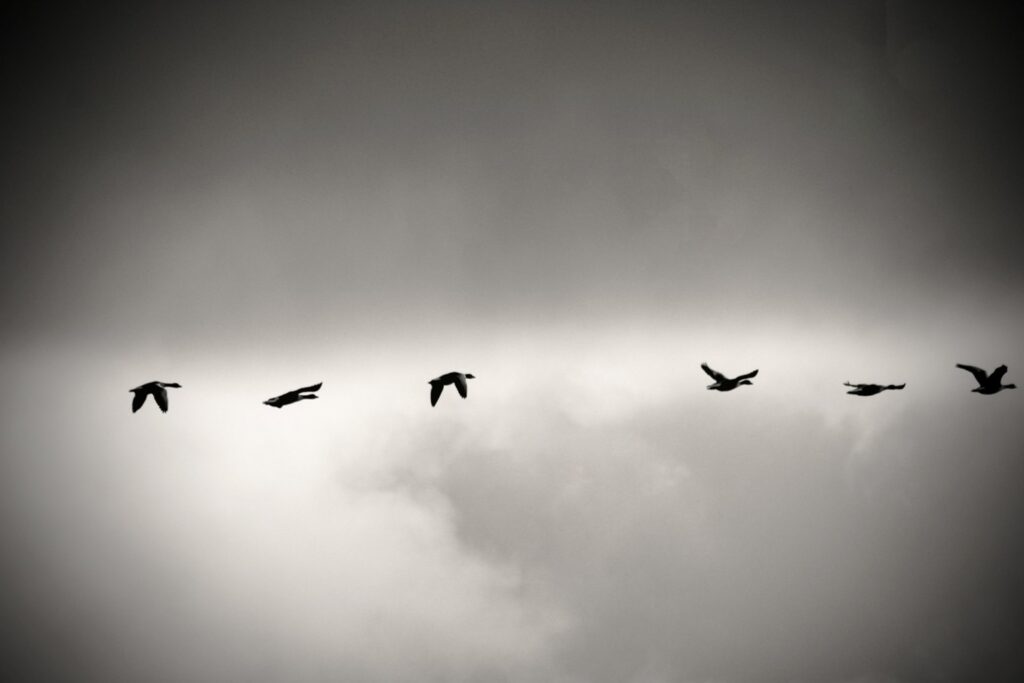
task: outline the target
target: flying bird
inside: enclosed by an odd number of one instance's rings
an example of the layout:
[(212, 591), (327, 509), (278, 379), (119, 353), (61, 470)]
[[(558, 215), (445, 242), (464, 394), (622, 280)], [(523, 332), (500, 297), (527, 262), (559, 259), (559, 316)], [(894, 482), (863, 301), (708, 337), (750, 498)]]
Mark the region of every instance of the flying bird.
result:
[(730, 391), (742, 385), (752, 385), (751, 378), (757, 376), (758, 370), (753, 371), (730, 379), (721, 373), (709, 367), (706, 363), (702, 363), (701, 368), (716, 381), (707, 386), (707, 390)]
[(435, 406), (442, 393), (444, 385), (454, 384), (460, 395), (465, 399), (468, 393), (467, 379), (475, 379), (474, 375), (457, 372), (450, 372), (433, 379), (428, 382), (431, 386), (431, 393), (430, 398), (432, 406)]
[(988, 395), (997, 393), (1004, 389), (1013, 389), (1017, 388), (1015, 384), (1009, 384), (1003, 385), (1002, 380), (1008, 369), (1006, 365), (1002, 365), (997, 368), (990, 374), (984, 370), (974, 366), (963, 364), (956, 364), (956, 367), (970, 372), (975, 378), (979, 386), (971, 391)]
[(162, 412), (166, 413), (168, 410), (168, 396), (166, 388), (170, 387), (175, 388), (181, 388), (181, 385), (177, 383), (169, 383), (154, 381), (139, 386), (129, 391), (134, 394), (132, 402), (132, 413), (137, 412), (145, 402), (148, 396), (151, 394)]
[(291, 391), (275, 397), (266, 400), (262, 403), (269, 406), (280, 408), (302, 400), (313, 399), (319, 398), (311, 392), (319, 391), (322, 386), (322, 382), (316, 384)]
[(862, 396), (872, 396), (887, 390), (901, 390), (905, 388), (906, 384), (894, 385), (862, 384), (855, 384), (845, 381), (844, 385), (852, 388), (847, 394)]

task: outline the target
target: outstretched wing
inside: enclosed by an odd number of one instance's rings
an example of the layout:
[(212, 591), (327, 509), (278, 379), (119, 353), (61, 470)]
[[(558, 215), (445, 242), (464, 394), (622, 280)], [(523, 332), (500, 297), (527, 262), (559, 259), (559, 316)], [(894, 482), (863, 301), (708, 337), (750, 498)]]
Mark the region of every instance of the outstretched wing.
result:
[(982, 369), (974, 366), (963, 364), (956, 364), (956, 367), (970, 372), (979, 384), (984, 384), (988, 378), (988, 374)]
[(992, 372), (990, 376), (991, 380), (996, 384), (1001, 384), (1003, 376), (1004, 376), (1009, 368), (1005, 365), (1001, 365)]
[(441, 395), (444, 386), (439, 383), (435, 383), (431, 385), (431, 395), (430, 397), (432, 406), (436, 406), (437, 401)]
[(458, 391), (462, 398), (466, 398), (468, 393), (468, 387), (466, 379), (463, 375), (459, 374), (454, 378), (454, 383)]
[(707, 374), (718, 382), (726, 381), (724, 380), (728, 379), (721, 373), (710, 368), (707, 363), (702, 363), (701, 367)]
[(162, 387), (152, 393), (154, 398), (161, 410), (161, 411), (166, 413), (168, 410), (168, 397), (166, 389), (162, 388)]
[(322, 382), (309, 386), (298, 389), (294, 392), (291, 392), (297, 394), (307, 392), (314, 392), (319, 391), (322, 386)]
[(750, 379), (757, 376), (759, 370), (755, 369), (754, 371), (738, 376), (735, 380), (740, 381), (746, 379)]
[(135, 413), (141, 408), (145, 401), (148, 393), (136, 390), (135, 389), (132, 404), (132, 412)]

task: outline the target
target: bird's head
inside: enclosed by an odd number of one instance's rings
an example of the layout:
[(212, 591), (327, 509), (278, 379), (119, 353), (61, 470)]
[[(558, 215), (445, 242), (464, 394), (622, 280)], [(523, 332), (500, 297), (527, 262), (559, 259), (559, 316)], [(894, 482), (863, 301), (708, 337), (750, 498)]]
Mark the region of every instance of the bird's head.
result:
[(472, 374), (467, 373), (465, 376), (468, 379), (473, 379), (476, 377)]
[(162, 383), (162, 386), (166, 388), (182, 388), (180, 384), (176, 383)]
[(274, 397), (264, 401), (263, 404), (266, 405), (280, 408), (278, 397)]
[(1016, 384), (1009, 384), (1002, 387), (1005, 389), (1015, 389), (1017, 388)]

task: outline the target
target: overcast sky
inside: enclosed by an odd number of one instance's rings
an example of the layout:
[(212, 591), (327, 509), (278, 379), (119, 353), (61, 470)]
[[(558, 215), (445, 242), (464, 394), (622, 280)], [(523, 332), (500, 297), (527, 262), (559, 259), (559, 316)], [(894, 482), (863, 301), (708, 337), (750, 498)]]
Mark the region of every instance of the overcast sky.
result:
[[(4, 10), (0, 278), (0, 375), (4, 382), (0, 469), (0, 625), (7, 661), (28, 680), (162, 681), (857, 682), (1019, 680), (1024, 632), (1024, 408), (1020, 391), (980, 397), (955, 363), (1010, 367), (1007, 381), (1023, 380), (1024, 238), (1020, 229), (1022, 11), (865, 0), (846, 2), (481, 2), (251, 3), (41, 11), (15, 5)], [(165, 416), (151, 404), (132, 416), (128, 389), (149, 380), (180, 382)], [(476, 374), (465, 402), (449, 388), (432, 410), (426, 380), (453, 369)], [(760, 367), (754, 387), (707, 393), (702, 360), (732, 375)], [(320, 399), (273, 411), (261, 400), (321, 380)], [(863, 399), (844, 394), (843, 381), (908, 383), (906, 390)]]

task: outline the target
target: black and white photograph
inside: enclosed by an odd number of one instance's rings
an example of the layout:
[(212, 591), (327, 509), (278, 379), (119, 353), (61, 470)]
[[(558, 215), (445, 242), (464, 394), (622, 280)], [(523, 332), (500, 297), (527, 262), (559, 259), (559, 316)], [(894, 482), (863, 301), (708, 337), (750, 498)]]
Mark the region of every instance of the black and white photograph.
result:
[(1006, 683), (1024, 680), (1024, 319), (1024, 11), (1019, 3), (927, 2), (923, 0), (255, 0), (217, 2), (3, 3), (0, 190), (0, 681), (36, 683)]

